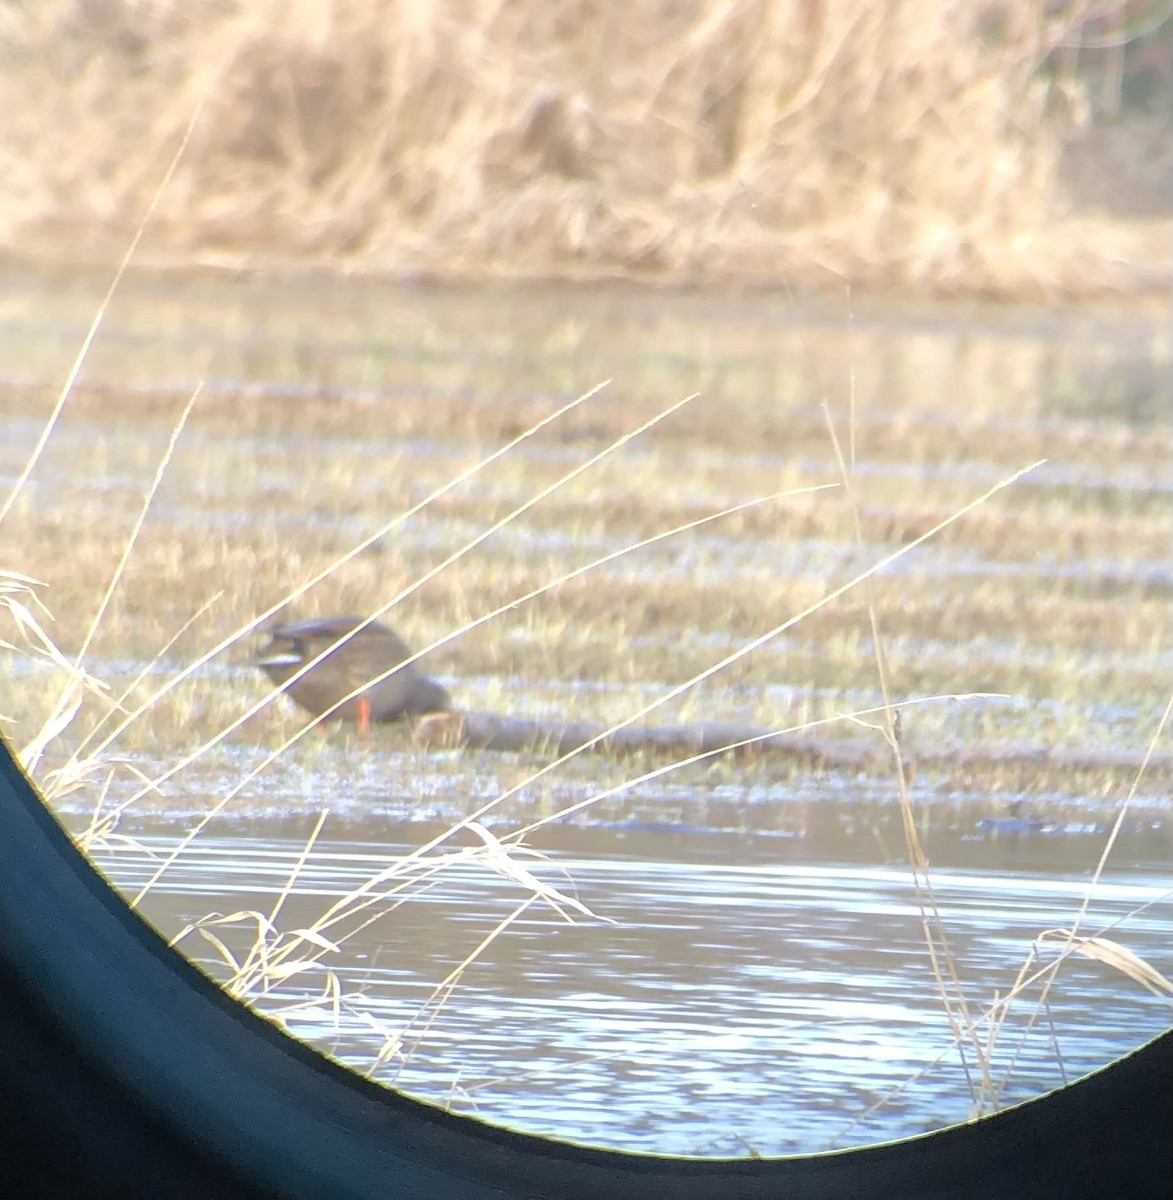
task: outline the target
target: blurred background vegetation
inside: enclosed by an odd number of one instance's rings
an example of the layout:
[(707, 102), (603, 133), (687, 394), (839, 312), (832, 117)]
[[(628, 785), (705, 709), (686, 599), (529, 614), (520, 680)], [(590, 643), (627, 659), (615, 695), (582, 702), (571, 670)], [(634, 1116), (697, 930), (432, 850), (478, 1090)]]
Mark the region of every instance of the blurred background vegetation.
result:
[(561, 0), (0, 0), (0, 253), (26, 260), (101, 263), (122, 255), (196, 111), (193, 136), (152, 224), (139, 260), (169, 266), (320, 267), (394, 276), (636, 279), (678, 284), (718, 283), (1057, 299), (1167, 292), (1173, 239), (1173, 29), (1169, 0), (710, 0)]

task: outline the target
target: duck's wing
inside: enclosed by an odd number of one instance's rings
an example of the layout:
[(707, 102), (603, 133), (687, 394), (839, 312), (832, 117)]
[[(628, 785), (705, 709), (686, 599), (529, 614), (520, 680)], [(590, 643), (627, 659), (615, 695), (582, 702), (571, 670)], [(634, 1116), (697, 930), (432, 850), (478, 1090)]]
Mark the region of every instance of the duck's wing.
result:
[(296, 622), (283, 623), (274, 625), (266, 631), (274, 639), (284, 639), (289, 640), (310, 639), (336, 640), (349, 633), (362, 623), (363, 618), (355, 616), (332, 616)]

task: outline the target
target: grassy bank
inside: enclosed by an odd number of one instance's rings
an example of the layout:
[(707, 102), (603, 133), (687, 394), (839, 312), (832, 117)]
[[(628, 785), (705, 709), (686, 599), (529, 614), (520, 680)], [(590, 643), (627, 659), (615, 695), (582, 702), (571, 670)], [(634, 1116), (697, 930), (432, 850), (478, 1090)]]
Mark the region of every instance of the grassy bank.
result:
[[(842, 290), (846, 287), (1055, 297), (1165, 289), (1168, 276), (1167, 124), (1159, 98), (1128, 108), (1117, 135), (1102, 127), (1102, 77), (1071, 49), (1105, 33), (1079, 4), (927, 5), (911, 0), (770, 3), (734, 0), (676, 7), (649, 0), (617, 7), (457, 0), (424, 7), (400, 0), (176, 5), (166, 2), (91, 5), (55, 0), (6, 12), (0, 63), (0, 248), (39, 259), (108, 261), (121, 255), (190, 121), (194, 132), (140, 252), (140, 261), (256, 267), (320, 265), (399, 275), (633, 278), (676, 283), (733, 282)], [(1168, 71), (1144, 57), (1170, 40), (1157, 22), (1110, 31), (1128, 76), (1168, 89)], [(1113, 196), (1095, 181), (1119, 181)]]

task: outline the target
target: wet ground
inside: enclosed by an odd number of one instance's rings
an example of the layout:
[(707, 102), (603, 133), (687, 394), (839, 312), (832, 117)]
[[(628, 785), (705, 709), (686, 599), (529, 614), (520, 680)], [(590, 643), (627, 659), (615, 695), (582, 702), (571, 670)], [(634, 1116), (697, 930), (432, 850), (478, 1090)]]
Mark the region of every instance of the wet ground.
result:
[[(299, 602), (302, 612), (373, 611), (553, 480), (692, 391), (702, 395), (412, 592), (387, 618), (421, 648), (531, 589), (642, 538), (752, 498), (830, 484), (835, 490), (773, 500), (596, 568), (436, 650), (433, 668), (464, 707), (611, 721), (668, 696), (646, 721), (723, 720), (787, 727), (822, 719), (829, 736), (880, 737), (849, 716), (881, 703), (867, 604), (873, 605), (908, 744), (1059, 751), (1046, 760), (918, 771), (908, 788), (953, 957), (975, 1013), (1006, 992), (1042, 930), (1072, 925), (1116, 822), (1121, 827), (1085, 920), (1170, 974), (1169, 735), (1140, 775), (1173, 675), (1168, 323), (1150, 314), (804, 303), (776, 297), (392, 288), (340, 281), (134, 280), (115, 302), (64, 412), (2, 532), (16, 568), (43, 581), (59, 644), (75, 653), (187, 397), (203, 386), (86, 664), (116, 690), (145, 695), (362, 539), (372, 544)], [(114, 770), (102, 803), (133, 801), (97, 856), (132, 893), (213, 804), (224, 806), (147, 895), (143, 908), (169, 935), (205, 912), (270, 906), (320, 811), (330, 813), (282, 918), (293, 929), (370, 871), (509, 792), (482, 820), (500, 837), (545, 819), (527, 840), (553, 857), (534, 871), (578, 895), (599, 917), (568, 926), (535, 904), (473, 964), (434, 1020), (414, 1018), (430, 992), (526, 894), (481, 865), (458, 866), (330, 957), (348, 999), (336, 1017), (320, 1005), (289, 1019), (292, 1027), (364, 1070), (397, 1030), (406, 1040), (377, 1076), (467, 1111), (572, 1139), (683, 1153), (782, 1153), (896, 1137), (1051, 1087), (1141, 1042), (1168, 1023), (1170, 1007), (1100, 962), (1068, 961), (1046, 1009), (1024, 995), (995, 1042), (989, 1078), (953, 1047), (928, 965), (892, 771), (821, 770), (791, 762), (701, 764), (622, 786), (661, 764), (581, 759), (533, 781), (541, 756), (425, 751), (404, 731), (315, 730), (269, 763), (301, 721), (283, 702), (244, 716), (267, 693), (247, 640), (212, 657), (103, 752)], [(0, 282), (0, 472), (16, 479), (100, 298), (100, 281), (10, 276)], [(956, 525), (693, 689), (676, 687), (848, 581), (1036, 459), (1048, 460)], [(607, 388), (492, 467), (381, 534), (395, 517), (574, 396), (609, 378)], [(49, 665), (13, 656), (0, 664), (6, 709), (29, 731), (57, 688)], [(107, 772), (54, 803), (81, 830)], [(93, 719), (85, 709), (46, 757), (59, 767)], [(267, 996), (269, 1010), (318, 992), (314, 973)], [(853, 472), (850, 504), (826, 421), (829, 411)], [(227, 726), (228, 734), (156, 788), (147, 786)], [(609, 788), (614, 793), (561, 819), (557, 814)]]

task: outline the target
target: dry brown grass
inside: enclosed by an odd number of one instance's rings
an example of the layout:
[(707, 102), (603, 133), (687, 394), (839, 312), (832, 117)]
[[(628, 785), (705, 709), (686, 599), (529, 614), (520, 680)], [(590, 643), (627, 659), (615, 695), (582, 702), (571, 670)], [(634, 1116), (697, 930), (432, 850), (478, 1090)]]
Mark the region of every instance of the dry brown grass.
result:
[(165, 162), (202, 101), (194, 136), (142, 252), (153, 261), (262, 265), (323, 263), (382, 273), (630, 278), (1048, 295), (1164, 288), (1168, 274), (1167, 221), (1125, 224), (1069, 212), (1058, 171), (1065, 133), (1085, 109), (1076, 75), (1057, 81), (1039, 66), (1084, 14), (1080, 5), (961, 6), (904, 1), (714, 0), (704, 5), (499, 4), (492, 0), (456, 0), (422, 7), (407, 0), (175, 5), (166, 0), (95, 5), (57, 0), (6, 11), (0, 93), (6, 128), (0, 143), (0, 243), (14, 253), (101, 261), (118, 256), (147, 206)]

